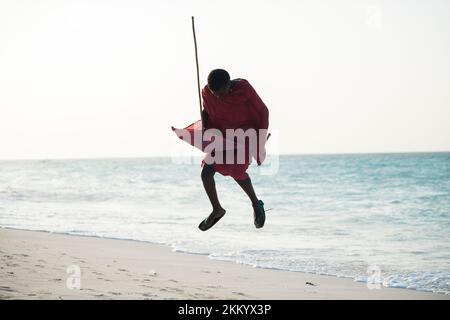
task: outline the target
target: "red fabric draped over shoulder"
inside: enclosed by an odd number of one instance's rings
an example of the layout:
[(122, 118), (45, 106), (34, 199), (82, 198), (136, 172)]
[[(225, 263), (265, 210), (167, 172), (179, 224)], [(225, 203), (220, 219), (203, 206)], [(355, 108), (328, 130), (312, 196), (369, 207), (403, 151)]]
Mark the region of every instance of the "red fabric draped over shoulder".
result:
[[(207, 86), (202, 89), (203, 105), (204, 109), (208, 114), (207, 129), (216, 129), (220, 131), (225, 139), (227, 129), (243, 129), (244, 131), (250, 129), (268, 129), (269, 123), (269, 112), (267, 107), (254, 89), (246, 79), (235, 79), (228, 95), (221, 99), (218, 98), (211, 93)], [(237, 156), (235, 148), (235, 159), (234, 163), (213, 163), (215, 171), (225, 176), (230, 176), (237, 180), (242, 180), (248, 178), (246, 171), (251, 162), (252, 157), (256, 159), (259, 165), (264, 161), (264, 157), (260, 158), (261, 154), (265, 155), (265, 149), (261, 153), (258, 147), (257, 152), (249, 151), (249, 146), (246, 142), (245, 147), (245, 159), (244, 163), (239, 163), (235, 160)], [(195, 133), (202, 133), (202, 124), (200, 120), (190, 125), (184, 129), (191, 133), (191, 138), (183, 140), (203, 151), (212, 141), (195, 141)], [(179, 137), (182, 129), (178, 129), (172, 128)], [(219, 155), (217, 149), (214, 156), (217, 158)], [(222, 150), (228, 149), (224, 146)], [(250, 152), (253, 156), (248, 156)], [(257, 144), (259, 147), (259, 138)]]

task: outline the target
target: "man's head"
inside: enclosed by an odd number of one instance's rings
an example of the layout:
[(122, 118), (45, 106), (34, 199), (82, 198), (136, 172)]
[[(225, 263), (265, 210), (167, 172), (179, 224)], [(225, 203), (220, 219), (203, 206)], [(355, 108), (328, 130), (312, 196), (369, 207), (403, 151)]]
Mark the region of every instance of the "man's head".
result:
[(221, 98), (225, 97), (228, 93), (230, 88), (231, 81), (230, 83), (230, 76), (226, 70), (220, 69), (215, 69), (210, 72), (208, 76), (208, 87), (209, 89), (216, 97)]

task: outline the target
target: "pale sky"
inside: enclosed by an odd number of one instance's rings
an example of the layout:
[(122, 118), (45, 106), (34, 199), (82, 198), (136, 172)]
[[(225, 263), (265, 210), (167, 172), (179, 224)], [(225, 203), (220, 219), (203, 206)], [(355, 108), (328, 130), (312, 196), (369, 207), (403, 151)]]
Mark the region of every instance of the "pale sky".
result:
[(220, 67), (228, 70), (232, 78), (245, 78), (253, 85), (270, 110), (270, 128), (279, 143), (278, 153), (334, 153), (440, 151), (450, 150), (450, 1), (435, 1), (336, 1), (266, 0), (176, 1), (96, 0), (74, 1), (0, 0), (0, 159), (47, 158), (134, 157), (169, 155), (182, 143), (171, 133), (170, 126), (182, 127), (199, 118), (195, 62), (190, 16), (195, 15), (202, 87), (210, 70)]

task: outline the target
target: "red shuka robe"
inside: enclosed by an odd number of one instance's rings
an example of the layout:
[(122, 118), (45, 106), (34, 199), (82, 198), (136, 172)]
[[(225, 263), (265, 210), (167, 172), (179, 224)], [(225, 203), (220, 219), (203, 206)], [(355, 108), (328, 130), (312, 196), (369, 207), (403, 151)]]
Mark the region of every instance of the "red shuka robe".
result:
[[(268, 129), (269, 121), (269, 113), (268, 109), (251, 84), (245, 79), (234, 79), (235, 83), (228, 95), (221, 99), (213, 95), (207, 86), (202, 89), (203, 107), (208, 114), (207, 129), (214, 128), (220, 130), (225, 138), (226, 129), (243, 129), (244, 131), (250, 128), (257, 129)], [(248, 178), (246, 171), (251, 161), (251, 157), (249, 160), (247, 156), (244, 164), (230, 164), (224, 163), (219, 164), (215, 163), (213, 164), (215, 171), (225, 176), (230, 176), (237, 180), (242, 180)], [(257, 158), (257, 161), (259, 165), (264, 159)]]

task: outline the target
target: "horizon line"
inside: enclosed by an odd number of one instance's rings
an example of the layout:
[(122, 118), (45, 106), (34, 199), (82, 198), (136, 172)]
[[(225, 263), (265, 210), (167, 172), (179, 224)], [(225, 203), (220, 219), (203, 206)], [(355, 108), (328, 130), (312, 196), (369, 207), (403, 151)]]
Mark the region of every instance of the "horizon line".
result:
[[(125, 159), (140, 159), (163, 158), (171, 158), (171, 155), (157, 155), (153, 156), (117, 156), (95, 157), (66, 157), (44, 158), (10, 158), (0, 159), (0, 161), (41, 161), (64, 160), (92, 160)], [(367, 152), (330, 152), (318, 153), (281, 153), (277, 156), (300, 156), (333, 155), (361, 155), (402, 154), (413, 154), (436, 153), (450, 153), (450, 150), (439, 150), (435, 151), (405, 151)], [(174, 156), (178, 158), (187, 157), (197, 157), (201, 158), (201, 155), (197, 156), (187, 155), (188, 156), (179, 155), (181, 156)], [(267, 155), (275, 155), (270, 153)]]

